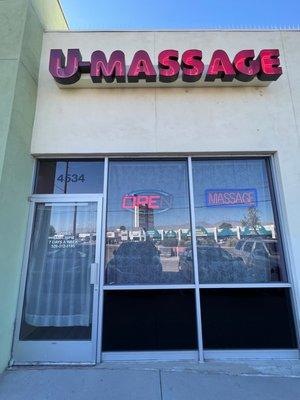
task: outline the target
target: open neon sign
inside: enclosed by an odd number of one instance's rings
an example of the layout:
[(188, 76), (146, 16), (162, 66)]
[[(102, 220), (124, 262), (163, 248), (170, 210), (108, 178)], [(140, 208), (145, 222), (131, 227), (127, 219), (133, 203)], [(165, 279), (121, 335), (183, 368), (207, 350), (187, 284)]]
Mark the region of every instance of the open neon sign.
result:
[[(144, 50), (140, 50), (135, 53), (129, 66), (126, 65), (125, 54), (120, 50), (113, 51), (108, 59), (103, 51), (99, 50), (93, 52), (89, 61), (83, 61), (80, 49), (68, 49), (67, 61), (62, 49), (52, 49), (50, 55), (49, 71), (56, 81), (63, 85), (73, 84), (80, 80), (82, 74), (90, 74), (92, 82), (97, 83), (104, 81), (108, 83), (116, 82), (121, 83), (137, 83), (141, 80), (148, 82), (163, 82), (168, 83), (176, 81), (181, 71), (181, 79), (185, 82), (196, 82), (201, 78), (205, 68), (202, 58), (202, 51), (198, 49), (190, 49), (183, 52), (181, 56), (177, 50), (171, 49), (164, 50), (159, 53), (156, 65), (152, 62), (148, 53)], [(213, 82), (219, 78), (222, 82), (231, 82), (235, 79), (244, 82), (248, 82), (256, 78), (262, 81), (276, 81), (282, 73), (278, 49), (263, 49), (257, 55), (253, 49), (240, 50), (231, 61), (225, 50), (214, 51), (209, 62), (204, 81)]]
[(123, 209), (134, 211), (138, 208), (146, 208), (155, 212), (163, 212), (169, 210), (172, 206), (172, 201), (173, 199), (171, 195), (162, 191), (153, 190), (149, 191), (139, 191), (126, 194), (122, 197), (122, 201), (121, 205)]

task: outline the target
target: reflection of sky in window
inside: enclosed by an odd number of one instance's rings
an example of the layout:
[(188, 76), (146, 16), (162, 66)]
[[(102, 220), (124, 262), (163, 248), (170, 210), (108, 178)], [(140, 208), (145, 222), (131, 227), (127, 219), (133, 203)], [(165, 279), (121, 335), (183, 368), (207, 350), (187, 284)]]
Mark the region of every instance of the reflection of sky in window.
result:
[(154, 211), (154, 224), (155, 228), (178, 227), (190, 227), (188, 191), (188, 184), (187, 163), (184, 161), (130, 161), (126, 162), (120, 161), (110, 162), (109, 177), (108, 208), (108, 218), (107, 223), (108, 229), (114, 229), (123, 226), (129, 229), (134, 228), (134, 212), (122, 209), (122, 199), (124, 195), (140, 191), (162, 191), (172, 195), (172, 207), (168, 210), (158, 213)]
[[(123, 226), (132, 230), (134, 221), (134, 215), (131, 211), (122, 209), (122, 196), (137, 191), (143, 191), (160, 190), (173, 195), (173, 203), (171, 209), (161, 213), (154, 213), (154, 224), (155, 228), (180, 227), (189, 228), (188, 182), (187, 167), (185, 161), (141, 161), (123, 162), (110, 162), (108, 205), (108, 219), (107, 223), (108, 229), (114, 229)], [(215, 225), (222, 222), (231, 222), (240, 224), (241, 219), (247, 214), (247, 208), (238, 206), (230, 207), (205, 207), (205, 189), (257, 189), (257, 195), (259, 216), (262, 224), (273, 223), (273, 214), (265, 161), (261, 159), (243, 160), (213, 160), (193, 161), (196, 216), (196, 224)]]
[[(154, 227), (159, 229), (178, 228), (190, 228), (187, 163), (183, 161), (112, 161), (110, 165), (109, 178), (108, 209), (107, 223), (108, 229), (115, 229), (124, 226), (129, 229), (134, 228), (134, 212), (122, 209), (122, 199), (124, 195), (140, 191), (151, 192), (151, 190), (162, 191), (172, 195), (172, 207), (168, 210), (160, 213), (154, 212)], [(248, 211), (246, 207), (205, 207), (205, 190), (210, 189), (216, 190), (225, 189), (256, 189), (259, 214), (262, 224), (273, 223), (273, 214), (265, 161), (261, 159), (249, 160), (206, 160), (193, 162), (195, 203), (196, 211), (196, 225), (208, 224), (213, 226), (222, 222), (239, 223)], [(57, 232), (64, 231), (73, 231), (74, 206), (70, 207), (56, 207), (52, 208), (51, 223)], [(77, 210), (77, 232), (82, 233), (86, 231), (95, 231), (96, 209), (92, 211), (86, 206), (79, 206)], [(70, 169), (70, 173), (91, 175), (95, 177), (88, 181), (94, 186), (94, 179), (100, 180), (98, 172), (94, 175), (95, 167), (95, 162), (84, 163), (74, 162)], [(56, 179), (59, 173), (63, 173), (65, 162), (60, 162), (57, 169)], [(98, 164), (96, 170), (101, 172), (103, 177), (103, 169)]]
[(193, 162), (194, 190), (196, 214), (196, 223), (216, 224), (220, 222), (240, 222), (243, 217), (247, 214), (247, 208), (235, 206), (231, 207), (206, 207), (205, 202), (205, 190), (210, 189), (216, 190), (225, 189), (257, 189), (257, 200), (259, 215), (262, 224), (273, 223), (274, 218), (273, 214), (267, 174), (265, 160), (259, 159), (249, 159), (247, 160), (219, 160), (199, 161)]
[(46, 212), (50, 218), (49, 225), (52, 225), (54, 227), (56, 234), (73, 234), (75, 214), (76, 210), (76, 225), (75, 234), (82, 233), (96, 233), (97, 209), (97, 203), (83, 203), (71, 204), (65, 203), (64, 205), (58, 204), (49, 206), (39, 205), (38, 208), (38, 212), (45, 213), (44, 219), (46, 216)]
[[(56, 165), (54, 187), (54, 193), (65, 193), (65, 179), (66, 174), (67, 162), (62, 162), (57, 162)], [(63, 181), (59, 180), (59, 177), (62, 175), (64, 178), (64, 180)]]

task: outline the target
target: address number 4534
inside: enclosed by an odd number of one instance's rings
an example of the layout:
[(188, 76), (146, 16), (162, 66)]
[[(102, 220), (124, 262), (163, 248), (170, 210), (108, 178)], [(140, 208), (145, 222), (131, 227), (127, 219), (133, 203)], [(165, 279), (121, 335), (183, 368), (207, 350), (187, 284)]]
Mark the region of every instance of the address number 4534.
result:
[(66, 181), (67, 183), (72, 182), (85, 182), (85, 178), (84, 174), (68, 174), (64, 175), (62, 174), (58, 176), (57, 181), (64, 182)]

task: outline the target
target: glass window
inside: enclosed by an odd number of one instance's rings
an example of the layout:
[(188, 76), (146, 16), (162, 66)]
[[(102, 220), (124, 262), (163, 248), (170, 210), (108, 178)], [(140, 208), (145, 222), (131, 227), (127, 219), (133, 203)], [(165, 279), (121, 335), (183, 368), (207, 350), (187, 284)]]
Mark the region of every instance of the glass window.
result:
[(253, 243), (254, 242), (250, 241), (248, 243), (247, 241), (244, 245), (243, 250), (244, 251), (248, 253), (251, 252), (251, 251), (253, 247)]
[(97, 203), (37, 203), (29, 259), (20, 336), (20, 340), (88, 340), (91, 336), (92, 312), (92, 287), (90, 283), (90, 271), (91, 263), (95, 262), (97, 210)]
[(256, 242), (255, 245), (255, 250), (265, 250), (264, 245), (260, 242)]
[(243, 240), (239, 240), (236, 245), (235, 248), (236, 250), (240, 250), (242, 246), (244, 243), (244, 241)]
[(201, 289), (201, 307), (204, 349), (281, 349), (296, 348), (297, 344), (293, 319), (289, 289), (260, 289), (254, 289)]
[(193, 267), (191, 245), (191, 236), (187, 165), (186, 161), (167, 160), (169, 161), (110, 161), (109, 172), (108, 200), (106, 243), (106, 284), (112, 285), (137, 284), (168, 284), (193, 283)]
[(283, 257), (278, 236), (278, 227), (276, 226), (266, 159), (225, 159), (221, 160), (193, 160), (193, 171), (195, 207), (198, 262), (200, 283), (256, 283), (285, 281), (286, 277)]
[(104, 302), (103, 329), (103, 351), (144, 351), (175, 350), (197, 350), (197, 341), (195, 307), (195, 295), (193, 290), (180, 290), (170, 289), (168, 290), (151, 290), (105, 291)]
[(53, 193), (58, 194), (89, 193), (103, 193), (103, 184), (104, 164), (103, 160), (40, 160), (38, 163), (38, 167), (35, 188), (35, 193), (40, 194), (49, 194)]

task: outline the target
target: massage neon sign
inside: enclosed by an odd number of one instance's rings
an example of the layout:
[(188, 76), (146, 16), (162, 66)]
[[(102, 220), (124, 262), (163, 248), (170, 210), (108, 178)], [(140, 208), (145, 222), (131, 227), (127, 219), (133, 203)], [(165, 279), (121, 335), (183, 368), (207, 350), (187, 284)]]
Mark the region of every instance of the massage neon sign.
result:
[(207, 189), (205, 192), (205, 202), (207, 207), (257, 207), (257, 189)]
[(49, 70), (55, 81), (62, 85), (71, 85), (79, 81), (82, 74), (89, 74), (91, 81), (95, 83), (139, 83), (140, 80), (151, 83), (155, 82), (170, 83), (180, 79), (184, 82), (192, 83), (197, 81), (204, 75), (205, 82), (213, 82), (217, 80), (224, 82), (231, 82), (235, 80), (243, 82), (249, 82), (255, 78), (261, 81), (275, 81), (282, 75), (278, 49), (264, 49), (257, 53), (252, 49), (240, 50), (231, 61), (225, 49), (213, 51), (207, 69), (202, 60), (203, 54), (201, 49), (189, 49), (180, 54), (178, 50), (172, 49), (162, 50), (154, 64), (146, 50), (140, 50), (136, 52), (128, 65), (124, 52), (120, 50), (115, 50), (108, 56), (101, 50), (94, 51), (88, 61), (83, 61), (80, 49), (68, 49), (67, 58), (61, 49), (52, 49), (50, 55)]

